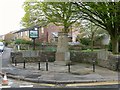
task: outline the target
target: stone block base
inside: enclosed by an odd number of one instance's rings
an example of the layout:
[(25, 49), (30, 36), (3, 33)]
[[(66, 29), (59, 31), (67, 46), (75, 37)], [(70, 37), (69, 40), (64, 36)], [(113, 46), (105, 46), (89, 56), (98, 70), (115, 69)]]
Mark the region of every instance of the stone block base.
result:
[(54, 65), (66, 66), (66, 62), (64, 61), (54, 61)]
[(69, 52), (56, 52), (55, 64), (63, 65), (67, 65), (70, 61), (70, 57)]
[(63, 52), (56, 52), (55, 62), (56, 61), (65, 61), (65, 53)]

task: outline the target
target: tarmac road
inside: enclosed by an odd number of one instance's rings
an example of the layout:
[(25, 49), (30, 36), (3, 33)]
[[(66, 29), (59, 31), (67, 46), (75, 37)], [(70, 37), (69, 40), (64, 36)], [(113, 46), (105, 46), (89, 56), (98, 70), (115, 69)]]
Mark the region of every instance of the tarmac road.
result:
[(9, 57), (10, 59), (10, 52), (13, 50), (10, 48), (5, 47), (4, 52), (2, 54), (2, 68), (9, 67), (10, 63)]

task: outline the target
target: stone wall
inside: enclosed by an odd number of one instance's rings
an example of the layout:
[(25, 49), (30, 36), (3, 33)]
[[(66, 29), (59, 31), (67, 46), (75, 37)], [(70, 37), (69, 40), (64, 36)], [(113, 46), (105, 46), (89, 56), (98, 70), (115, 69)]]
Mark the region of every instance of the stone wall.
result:
[[(70, 60), (73, 62), (85, 63), (89, 63), (92, 64), (94, 60), (95, 62), (96, 60), (96, 65), (107, 68), (112, 70), (116, 70), (117, 68), (117, 63), (119, 66), (119, 70), (120, 68), (120, 55), (114, 55), (106, 51), (102, 50), (101, 51), (91, 52), (86, 52), (74, 51), (70, 52)], [(11, 62), (12, 60), (12, 56), (16, 57), (13, 59), (18, 61), (16, 62), (23, 62), (24, 60), (34, 62), (34, 61), (37, 62), (38, 60), (45, 61), (46, 61), (47, 58), (48, 60), (49, 61), (53, 61), (51, 62), (55, 61), (55, 53), (57, 52), (51, 52), (37, 51), (37, 52), (35, 51), (25, 51), (28, 52), (26, 55), (24, 50), (24, 52), (22, 51), (18, 51), (20, 52), (11, 52)], [(26, 56), (28, 55), (29, 57)]]
[(118, 67), (120, 71), (120, 55), (113, 55), (113, 54), (109, 52), (104, 50), (99, 50), (101, 51), (91, 52), (71, 52), (71, 57), (70, 57), (73, 62), (88, 63), (92, 64), (94, 60), (95, 62), (96, 60), (96, 65), (107, 68), (112, 70), (116, 70), (117, 69), (117, 65), (118, 63)]
[(98, 59), (98, 65), (112, 70), (116, 70), (117, 68), (117, 63), (119, 65), (118, 69), (119, 67), (119, 71), (120, 69), (120, 55), (116, 55), (110, 54), (108, 55), (108, 59), (104, 60), (106, 59)]
[[(40, 51), (19, 51), (15, 52), (11, 52), (11, 58), (10, 59), (12, 63), (13, 61), (13, 64), (16, 59), (17, 63), (23, 63), (25, 59), (26, 62), (35, 62), (42, 61), (43, 62), (47, 60), (47, 58), (49, 62), (55, 61), (55, 52), (51, 52), (47, 51), (48, 52)], [(12, 57), (13, 57), (13, 58), (12, 59)]]
[(95, 52), (83, 52), (77, 51), (75, 52), (76, 51), (70, 53), (71, 57), (70, 56), (71, 61), (75, 62), (86, 63), (92, 63), (92, 62), (97, 60), (97, 53)]

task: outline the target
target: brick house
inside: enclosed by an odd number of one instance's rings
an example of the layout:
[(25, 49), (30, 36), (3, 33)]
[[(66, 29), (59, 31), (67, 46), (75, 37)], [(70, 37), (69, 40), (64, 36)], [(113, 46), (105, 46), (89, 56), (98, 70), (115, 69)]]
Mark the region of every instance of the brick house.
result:
[[(61, 31), (63, 27), (61, 26), (57, 26), (51, 23), (50, 24), (42, 26), (38, 26), (38, 25), (28, 28), (22, 29), (14, 33), (15, 35), (14, 34), (14, 39), (20, 39), (31, 40), (31, 38), (29, 38), (29, 30), (31, 30), (32, 28), (32, 30), (36, 27), (38, 27), (39, 33), (39, 38), (35, 40), (42, 43), (45, 42), (43, 43), (49, 42), (49, 43), (53, 42), (57, 42), (58, 35), (58, 31), (59, 33)], [(73, 33), (74, 36), (74, 32), (69, 32), (71, 33), (67, 34), (70, 36), (67, 36), (71, 39), (69, 40), (72, 41), (72, 33)]]
[(57, 32), (55, 33), (61, 32), (59, 31), (63, 28), (61, 26), (57, 26), (53, 24), (48, 24), (48, 25), (40, 28), (41, 30), (39, 32), (39, 41), (44, 42), (51, 42), (52, 41), (54, 37), (53, 38), (53, 33)]
[(14, 40), (14, 36), (13, 32), (10, 32), (4, 35), (4, 40), (7, 42), (13, 41)]
[(21, 30), (14, 32), (14, 41), (16, 39), (20, 39), (31, 40), (29, 37), (29, 30), (25, 29), (21, 29)]

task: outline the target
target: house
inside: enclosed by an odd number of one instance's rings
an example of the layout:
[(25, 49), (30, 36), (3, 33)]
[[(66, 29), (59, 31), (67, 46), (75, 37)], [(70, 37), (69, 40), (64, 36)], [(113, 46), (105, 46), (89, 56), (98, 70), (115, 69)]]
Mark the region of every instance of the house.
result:
[(14, 40), (19, 39), (31, 40), (29, 37), (29, 30), (27, 29), (21, 29), (21, 30), (14, 32)]
[[(31, 40), (31, 38), (29, 38), (29, 30), (35, 30), (33, 29), (38, 28), (39, 32), (39, 38), (38, 38), (35, 40), (42, 43), (46, 43), (46, 42), (50, 43), (57, 42), (58, 36), (58, 32), (60, 32), (61, 31), (63, 27), (61, 26), (57, 26), (51, 23), (47, 25), (41, 25), (43, 26), (36, 25), (28, 28), (22, 29), (14, 33), (15, 34), (14, 37), (15, 35), (14, 39), (20, 39)], [(72, 42), (72, 33), (71, 31), (68, 35), (68, 37), (71, 39), (68, 41)], [(74, 36), (74, 31), (73, 34)]]
[(42, 42), (50, 42), (52, 37), (52, 32), (59, 32), (60, 30), (59, 31), (60, 27), (53, 24), (49, 24), (49, 25), (38, 26), (38, 25), (27, 28), (22, 29), (15, 32), (14, 35), (14, 41), (16, 39), (20, 39), (31, 40), (31, 38), (29, 38), (29, 30), (35, 30), (33, 29), (37, 27), (39, 31), (39, 38), (36, 39), (37, 41)]
[(5, 34), (4, 39), (6, 42), (10, 42), (14, 40), (14, 36), (13, 32), (8, 32), (10, 33)]
[(39, 30), (39, 34), (40, 38), (39, 36), (39, 41), (44, 42), (50, 42), (48, 43), (52, 42), (53, 38), (53, 33), (57, 33), (63, 28), (61, 26), (57, 26), (51, 23), (47, 25), (43, 27), (42, 26), (40, 32)]
[(17, 31), (13, 33), (14, 35), (14, 40), (17, 39), (32, 40), (29, 36), (29, 31), (31, 30), (35, 30), (35, 27), (38, 28), (39, 31), (40, 27), (41, 26), (36, 25), (37, 26), (33, 26), (28, 28), (24, 28)]
[[(61, 31), (63, 27), (64, 26), (56, 26), (55, 24), (49, 23), (51, 24), (46, 25), (48, 26), (42, 27), (40, 33), (41, 31), (40, 36), (42, 37), (38, 38), (41, 40), (39, 41), (46, 42), (53, 42), (51, 43), (56, 42), (57, 42), (58, 38), (58, 33), (61, 32)], [(72, 32), (70, 32), (69, 34), (68, 32), (69, 41), (72, 42)]]

